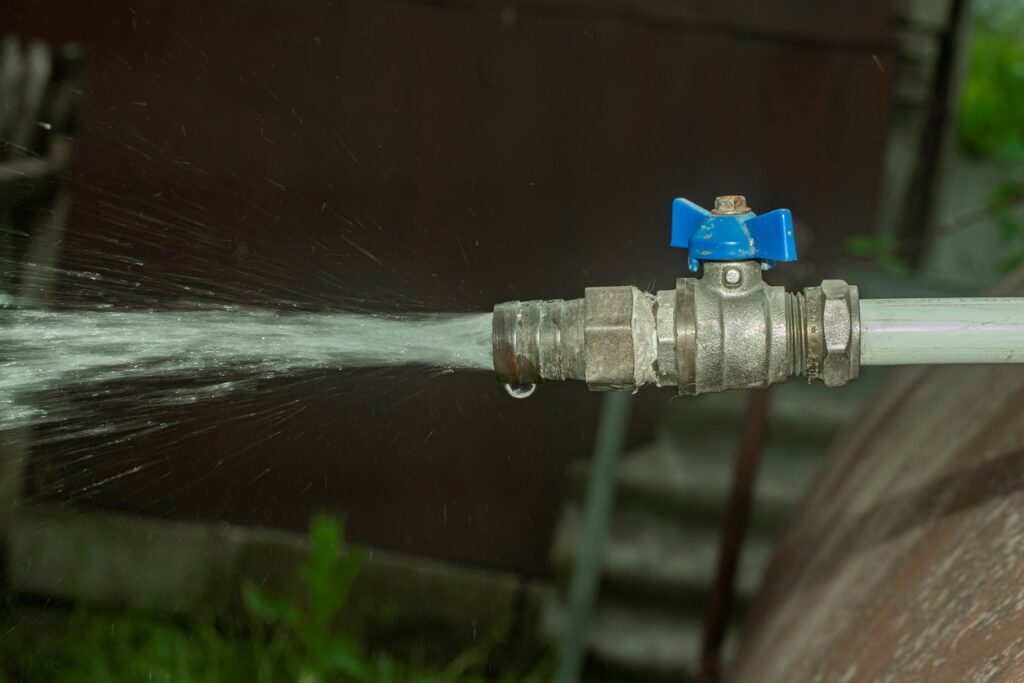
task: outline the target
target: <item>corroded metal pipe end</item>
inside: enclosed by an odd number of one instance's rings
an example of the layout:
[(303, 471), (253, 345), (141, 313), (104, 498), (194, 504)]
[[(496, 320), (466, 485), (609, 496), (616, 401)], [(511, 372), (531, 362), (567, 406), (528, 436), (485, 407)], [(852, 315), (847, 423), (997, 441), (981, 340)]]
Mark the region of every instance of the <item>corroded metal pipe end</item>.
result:
[(492, 322), (492, 343), (494, 368), (499, 382), (515, 385), (534, 383), (540, 381), (539, 368), (535, 358), (518, 346), (522, 335), (520, 322), (524, 319), (523, 304), (518, 301), (498, 303), (494, 308)]
[(499, 382), (512, 385), (535, 384), (546, 380), (557, 381), (572, 379), (584, 379), (584, 300), (514, 301), (497, 304), (494, 309), (492, 325), (492, 342), (494, 367)]

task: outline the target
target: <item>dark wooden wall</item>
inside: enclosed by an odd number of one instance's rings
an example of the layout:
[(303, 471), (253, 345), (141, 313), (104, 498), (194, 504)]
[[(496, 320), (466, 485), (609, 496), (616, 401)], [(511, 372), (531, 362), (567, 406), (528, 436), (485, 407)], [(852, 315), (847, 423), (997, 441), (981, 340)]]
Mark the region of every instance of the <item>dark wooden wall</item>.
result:
[[(667, 289), (685, 269), (684, 255), (667, 249), (669, 201), (679, 195), (709, 204), (715, 194), (744, 192), (756, 210), (788, 206), (798, 217), (803, 257), (797, 280), (841, 253), (844, 236), (869, 229), (874, 218), (890, 100), (888, 2), (822, 3), (807, 0), (704, 2), (411, 2), (355, 0), (286, 3), (273, 0), (96, 2), (8, 0), (0, 6), (0, 26), (25, 38), (82, 42), (92, 55), (65, 266), (102, 274), (101, 281), (65, 280), (62, 300), (172, 303), (195, 298), (391, 310), (483, 310), (510, 298), (577, 297), (586, 286), (624, 284)], [(167, 429), (119, 443), (83, 441), (37, 449), (36, 490), (148, 513), (242, 521), (302, 529), (313, 509), (343, 512), (353, 538), (380, 546), (484, 565), (541, 572), (567, 461), (589, 454), (598, 398), (579, 386), (546, 386), (530, 401), (512, 401), (486, 376), (441, 375), (427, 371), (356, 371), (263, 384), (259, 391), (166, 415)], [(649, 391), (638, 402), (633, 439), (647, 439), (668, 392)]]

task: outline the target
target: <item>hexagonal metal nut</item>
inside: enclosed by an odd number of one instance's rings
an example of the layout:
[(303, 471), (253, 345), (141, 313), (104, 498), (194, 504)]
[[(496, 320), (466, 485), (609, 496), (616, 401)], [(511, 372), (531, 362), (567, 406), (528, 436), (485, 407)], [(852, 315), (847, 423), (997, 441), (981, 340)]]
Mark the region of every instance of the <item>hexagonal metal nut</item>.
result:
[(588, 386), (594, 390), (615, 390), (635, 388), (635, 359), (633, 339), (634, 301), (633, 286), (593, 287), (585, 290), (585, 307), (584, 340), (586, 366), (585, 375)]
[(826, 386), (834, 387), (843, 385), (859, 376), (860, 360), (860, 321), (858, 288), (840, 280), (826, 280), (821, 283), (822, 303), (822, 317), (824, 344), (824, 353), (821, 376)]

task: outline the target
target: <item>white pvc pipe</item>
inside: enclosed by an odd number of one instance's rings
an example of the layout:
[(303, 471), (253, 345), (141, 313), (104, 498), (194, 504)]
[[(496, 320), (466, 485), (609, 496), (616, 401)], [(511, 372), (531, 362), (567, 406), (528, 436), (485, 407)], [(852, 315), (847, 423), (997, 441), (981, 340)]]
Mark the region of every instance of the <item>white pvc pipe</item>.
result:
[(861, 365), (945, 364), (968, 363), (1024, 363), (1024, 298), (948, 298), (944, 299), (869, 299), (860, 301), (861, 333)]

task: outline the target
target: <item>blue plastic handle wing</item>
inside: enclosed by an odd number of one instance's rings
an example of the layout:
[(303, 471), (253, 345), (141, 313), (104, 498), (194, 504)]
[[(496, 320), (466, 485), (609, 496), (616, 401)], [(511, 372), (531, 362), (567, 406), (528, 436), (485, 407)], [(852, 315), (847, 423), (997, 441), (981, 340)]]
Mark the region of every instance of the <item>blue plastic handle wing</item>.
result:
[(797, 259), (794, 229), (791, 211), (787, 209), (777, 209), (767, 213), (756, 215), (746, 221), (745, 225), (749, 231), (756, 250), (756, 258), (774, 262), (781, 261), (793, 261)]
[(758, 259), (769, 269), (778, 261), (794, 261), (797, 257), (792, 217), (789, 209), (780, 209), (759, 215), (750, 212), (734, 215), (717, 215), (683, 198), (673, 200), (670, 246), (688, 249), (690, 270), (697, 271), (701, 261), (714, 261)]
[(691, 237), (711, 215), (709, 211), (684, 198), (676, 198), (672, 204), (672, 214), (670, 246), (680, 248), (688, 249)]

